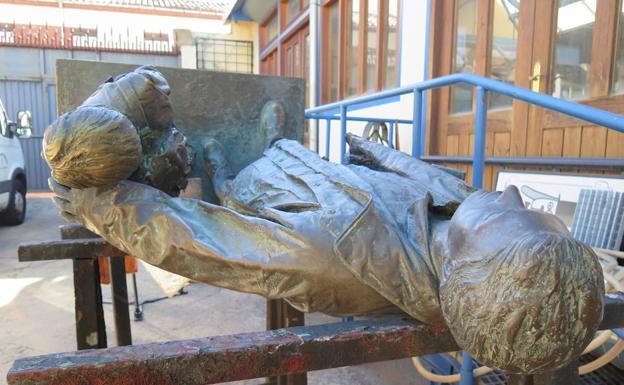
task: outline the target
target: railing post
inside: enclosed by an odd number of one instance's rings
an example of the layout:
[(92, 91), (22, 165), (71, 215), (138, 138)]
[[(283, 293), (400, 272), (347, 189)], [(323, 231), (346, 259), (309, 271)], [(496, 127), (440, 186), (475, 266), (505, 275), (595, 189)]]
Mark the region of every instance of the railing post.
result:
[(460, 371), (460, 385), (474, 385), (475, 381), (474, 379), (473, 372), (474, 363), (472, 357), (466, 352), (462, 350), (462, 361)]
[(315, 152), (318, 154), (320, 154), (320, 128), (319, 119), (316, 118), (313, 120), (314, 122), (315, 136)]
[(326, 124), (325, 143), (325, 154), (328, 161), (330, 158), (330, 145), (331, 125), (331, 121), (330, 119), (326, 119)]
[[(389, 147), (393, 149), (394, 149), (394, 136), (395, 122), (389, 121), (388, 122), (389, 126), (388, 143)], [(397, 126), (398, 128), (398, 123)]]
[(347, 120), (347, 105), (340, 105), (340, 126), (341, 124), (340, 133), (340, 164), (346, 164), (346, 142)]
[(412, 119), (413, 123), (412, 132), (412, 156), (418, 158), (422, 155), (421, 150), (421, 127), (422, 119), (421, 121), (422, 111), (422, 91), (414, 88), (413, 97), (414, 97), (413, 104), (413, 115)]
[(473, 169), (473, 186), (477, 188), (483, 188), (483, 177), (485, 165), (485, 143), (486, 133), (487, 111), (487, 90), (480, 86), (476, 86), (476, 103), (475, 126), (475, 139), (474, 146)]

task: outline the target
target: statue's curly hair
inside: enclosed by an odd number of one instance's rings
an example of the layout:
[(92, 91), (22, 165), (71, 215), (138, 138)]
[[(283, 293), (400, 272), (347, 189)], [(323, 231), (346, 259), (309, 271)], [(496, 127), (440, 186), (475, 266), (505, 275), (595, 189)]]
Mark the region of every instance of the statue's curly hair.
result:
[(446, 279), (441, 282), (440, 295), (442, 311), (446, 320), (450, 320), (449, 327), (459, 346), (471, 354), (479, 361), (491, 367), (511, 373), (538, 373), (566, 366), (579, 356), (591, 340), (601, 321), (604, 296), (604, 286), (601, 266), (591, 248), (567, 234), (543, 231), (526, 233), (503, 250), (489, 258), (476, 258), (472, 261), (457, 265), (445, 275)]

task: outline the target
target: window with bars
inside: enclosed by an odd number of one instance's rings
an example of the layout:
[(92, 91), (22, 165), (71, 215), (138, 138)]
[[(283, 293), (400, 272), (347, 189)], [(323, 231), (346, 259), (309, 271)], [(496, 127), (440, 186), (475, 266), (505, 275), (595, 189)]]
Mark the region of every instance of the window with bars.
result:
[(197, 68), (200, 69), (226, 72), (253, 73), (253, 42), (249, 41), (218, 39), (208, 38), (197, 38), (195, 41), (197, 56)]

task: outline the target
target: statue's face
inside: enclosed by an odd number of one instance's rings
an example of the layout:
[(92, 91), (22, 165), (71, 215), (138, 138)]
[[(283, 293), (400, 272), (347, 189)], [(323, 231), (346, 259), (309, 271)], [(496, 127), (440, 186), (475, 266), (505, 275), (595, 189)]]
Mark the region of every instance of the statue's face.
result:
[(187, 176), (191, 170), (191, 166), (194, 158), (194, 152), (188, 144), (186, 137), (174, 127), (163, 131), (158, 131), (147, 128), (141, 131), (140, 133), (143, 150), (143, 160), (141, 165), (131, 179), (148, 184), (170, 195), (175, 196), (179, 195), (180, 191), (186, 187), (187, 183)]
[(452, 218), (449, 228), (449, 250), (454, 257), (467, 256), (490, 256), (508, 246), (511, 242), (529, 231), (547, 231), (567, 234), (568, 230), (561, 220), (550, 214), (525, 208), (519, 192), (515, 186), (509, 186), (503, 193), (497, 192), (477, 192), (468, 197), (460, 206)]

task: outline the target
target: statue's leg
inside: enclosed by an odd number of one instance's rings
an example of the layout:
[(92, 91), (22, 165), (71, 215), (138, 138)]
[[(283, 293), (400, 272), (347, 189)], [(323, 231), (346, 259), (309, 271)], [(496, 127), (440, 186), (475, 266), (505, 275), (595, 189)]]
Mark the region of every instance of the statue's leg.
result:
[(212, 138), (208, 138), (202, 142), (203, 152), (204, 166), (207, 174), (211, 179), (215, 192), (220, 201), (223, 202), (230, 189), (231, 182), (235, 175), (230, 166), (225, 155), (225, 151), (220, 143), (216, 140)]

